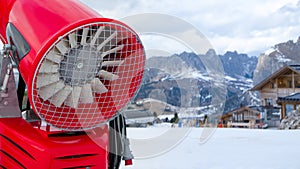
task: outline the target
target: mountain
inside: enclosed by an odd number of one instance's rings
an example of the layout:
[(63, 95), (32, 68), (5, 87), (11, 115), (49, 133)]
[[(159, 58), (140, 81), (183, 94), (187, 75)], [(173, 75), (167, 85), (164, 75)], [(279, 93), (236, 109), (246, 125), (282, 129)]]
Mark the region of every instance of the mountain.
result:
[(257, 63), (257, 57), (249, 57), (245, 54), (240, 54), (236, 52), (228, 52), (223, 55), (217, 55), (214, 50), (210, 50), (204, 55), (197, 55), (193, 53), (184, 52), (180, 54), (175, 54), (168, 57), (152, 57), (147, 59), (142, 87), (136, 97), (136, 100), (146, 98), (151, 98), (163, 101), (174, 106), (182, 107), (207, 108), (212, 104), (212, 92), (215, 92), (214, 85), (218, 85), (213, 77), (208, 74), (207, 66), (215, 66), (215, 71), (222, 71), (222, 66), (218, 66), (217, 61), (208, 59), (209, 63), (203, 61), (203, 59), (212, 58), (219, 58), (220, 62), (223, 66), (224, 74), (224, 79), (225, 89), (227, 93), (224, 111), (228, 111), (234, 108), (238, 107), (242, 104), (247, 105), (252, 104), (256, 104), (257, 100), (257, 96), (255, 94), (247, 92), (253, 85), (253, 73)]
[(249, 57), (247, 54), (239, 54), (235, 51), (233, 52), (226, 52), (224, 55), (220, 55), (220, 58), (222, 62), (226, 74), (227, 74), (232, 77), (237, 78), (245, 78), (252, 79), (253, 77), (253, 71), (256, 67), (258, 61), (256, 56)]
[[(219, 85), (214, 76), (220, 72), (224, 72), (224, 81), (226, 93), (226, 99), (224, 109), (224, 113), (243, 105), (257, 105), (260, 103), (259, 94), (248, 90), (280, 68), (288, 64), (300, 64), (300, 36), (296, 42), (291, 40), (283, 43), (276, 44), (258, 57), (253, 56), (251, 57), (246, 54), (240, 54), (235, 51), (226, 53), (218, 56), (214, 50), (210, 50), (204, 55), (197, 55), (193, 53), (184, 52), (180, 54), (175, 54), (168, 57), (154, 57), (147, 59), (143, 84), (135, 99), (151, 98), (163, 101), (171, 105), (179, 107), (194, 108), (198, 110), (206, 110), (215, 103), (212, 98), (212, 94), (215, 90), (214, 85)], [(209, 68), (214, 67), (216, 71), (210, 73)]]
[(267, 77), (273, 73), (277, 70), (286, 65), (293, 64), (300, 64), (300, 36), (296, 42), (294, 42), (291, 40), (288, 41), (283, 43), (279, 43), (260, 55), (259, 58), (254, 74), (254, 84), (256, 84), (260, 82)]

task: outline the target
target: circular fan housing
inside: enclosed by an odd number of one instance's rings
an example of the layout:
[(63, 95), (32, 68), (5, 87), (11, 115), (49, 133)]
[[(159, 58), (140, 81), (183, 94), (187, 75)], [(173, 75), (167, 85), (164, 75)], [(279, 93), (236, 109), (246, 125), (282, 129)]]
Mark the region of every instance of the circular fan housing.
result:
[(142, 44), (138, 36), (133, 30), (123, 23), (112, 19), (104, 18), (96, 12), (92, 10), (78, 1), (70, 0), (55, 0), (51, 1), (31, 0), (12, 0), (6, 3), (8, 8), (1, 13), (5, 13), (0, 18), (10, 26), (9, 32), (12, 32), (14, 36), (10, 33), (3, 37), (4, 28), (0, 27), (1, 40), (9, 41), (13, 45), (17, 46), (17, 54), (15, 59), (20, 73), (28, 87), (28, 97), (35, 112), (48, 124), (64, 130), (77, 130), (93, 128), (110, 119), (123, 109), (132, 98), (141, 82), (144, 70), (145, 54)]
[(48, 123), (56, 127), (70, 130), (82, 128), (92, 128), (110, 119), (125, 106), (133, 97), (142, 79), (145, 57), (144, 51), (138, 36), (126, 26), (111, 22), (101, 22), (84, 25), (74, 29), (60, 37), (49, 49), (44, 55), (40, 62), (33, 79), (32, 95), (33, 105), (40, 116)]

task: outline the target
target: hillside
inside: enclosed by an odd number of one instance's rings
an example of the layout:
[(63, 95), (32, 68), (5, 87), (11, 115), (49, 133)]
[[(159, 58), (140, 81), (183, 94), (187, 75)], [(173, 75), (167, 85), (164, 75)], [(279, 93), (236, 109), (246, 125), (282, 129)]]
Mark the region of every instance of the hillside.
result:
[(196, 108), (208, 106), (212, 104), (212, 86), (216, 85), (214, 81), (207, 71), (205, 66), (202, 61), (202, 57), (210, 57), (211, 54), (219, 58), (223, 65), (225, 90), (227, 89), (227, 101), (224, 110), (227, 111), (237, 107), (241, 104), (248, 105), (257, 104), (257, 98), (255, 94), (247, 92), (253, 85), (252, 81), (253, 73), (257, 63), (257, 58), (235, 52), (228, 52), (223, 55), (218, 55), (212, 50), (205, 55), (197, 55), (193, 53), (189, 53), (185, 52), (167, 57), (154, 57), (150, 58), (146, 61), (146, 65), (143, 85), (136, 98), (136, 100), (150, 97), (151, 98), (167, 102), (169, 104), (180, 107), (194, 107)]

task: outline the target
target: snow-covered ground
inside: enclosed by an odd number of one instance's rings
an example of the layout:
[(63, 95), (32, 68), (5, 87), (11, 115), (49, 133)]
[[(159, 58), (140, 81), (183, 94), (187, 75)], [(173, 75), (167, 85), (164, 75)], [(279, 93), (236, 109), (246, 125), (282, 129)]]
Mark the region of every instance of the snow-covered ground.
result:
[[(184, 131), (188, 131), (185, 135), (180, 131), (178, 132), (170, 132), (167, 138), (161, 138), (160, 142), (150, 141), (149, 140), (163, 137), (163, 133), (167, 133), (171, 129), (165, 128), (128, 128), (128, 134), (131, 139), (139, 139), (142, 143), (144, 139), (144, 148), (141, 148), (141, 145), (136, 145), (134, 140), (131, 145), (134, 154), (140, 154), (141, 157), (137, 157), (134, 161), (134, 165), (129, 167), (122, 165), (121, 169), (300, 169), (300, 163), (299, 157), (300, 153), (300, 131), (275, 130), (239, 129), (216, 129), (211, 138), (205, 143), (201, 145), (200, 137), (204, 129), (196, 128)], [(168, 143), (173, 144), (177, 141), (173, 140), (180, 140), (180, 142), (168, 151), (162, 154), (157, 154), (147, 158), (141, 158), (142, 151), (148, 152), (147, 151), (168, 145)], [(183, 139), (181, 140), (179, 135), (184, 135)]]

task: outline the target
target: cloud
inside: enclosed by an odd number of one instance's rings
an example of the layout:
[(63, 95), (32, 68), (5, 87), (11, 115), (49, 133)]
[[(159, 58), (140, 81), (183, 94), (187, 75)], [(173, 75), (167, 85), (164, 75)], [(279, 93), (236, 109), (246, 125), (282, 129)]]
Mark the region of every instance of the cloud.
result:
[(143, 35), (142, 34), (141, 39), (146, 50), (145, 49), (147, 57), (148, 58), (154, 56), (169, 56), (175, 53), (180, 53), (183, 51), (191, 51), (185, 44), (181, 43), (180, 42), (175, 40), (168, 37), (163, 36), (151, 35)]
[[(256, 55), (266, 50), (277, 43), (283, 42), (292, 39), (296, 39), (300, 34), (300, 3), (296, 0), (264, 0), (266, 1), (256, 0), (249, 1), (239, 0), (230, 1), (224, 0), (201, 1), (187, 0), (163, 0), (159, 2), (156, 0), (127, 0), (126, 3), (119, 0), (106, 2), (94, 1), (93, 4), (101, 14), (115, 18), (120, 18), (134, 14), (149, 12), (154, 12), (172, 15), (181, 18), (194, 25), (198, 30), (204, 34), (213, 45), (216, 51), (221, 54), (229, 50), (236, 50), (239, 52), (248, 53)], [(182, 36), (190, 37), (190, 42), (194, 40), (191, 32), (187, 30), (183, 29)], [(167, 23), (161, 23), (154, 20), (147, 22), (150, 30), (151, 24), (156, 25), (169, 24)], [(179, 24), (178, 27), (168, 28), (171, 33), (182, 27)], [(151, 38), (147, 38), (147, 44), (151, 43)], [(92, 0), (82, 0), (88, 4)], [(179, 47), (177, 45), (174, 51), (178, 52)], [(99, 6), (96, 4), (105, 4)], [(169, 47), (167, 50), (170, 51)]]
[[(179, 44), (181, 44), (190, 50), (196, 53), (201, 54), (205, 54), (208, 50), (212, 48), (211, 43), (207, 39), (196, 27), (189, 23), (177, 17), (172, 16), (163, 14), (151, 13), (146, 13), (144, 14), (134, 15), (127, 17), (121, 19), (121, 21), (125, 22), (141, 35), (146, 34), (149, 36), (156, 36), (164, 37), (165, 40), (169, 39), (175, 41)], [(177, 51), (183, 48), (176, 45), (171, 45), (169, 49), (164, 49), (162, 46), (159, 50), (172, 50)], [(159, 40), (161, 41), (152, 41), (153, 45), (159, 42), (158, 44), (163, 44), (161, 43), (165, 41)], [(152, 44), (148, 37), (147, 41), (148, 39), (148, 44)]]
[[(240, 52), (254, 53), (258, 54), (269, 48), (277, 43), (284, 42), (291, 39), (297, 39), (300, 34), (300, 1), (296, 0), (250, 0), (252, 1), (236, 0), (231, 1), (225, 0), (197, 1), (193, 0), (162, 0), (158, 2), (157, 0), (129, 0), (125, 1), (119, 0), (110, 1), (98, 0), (80, 0), (104, 16), (117, 19), (132, 15), (144, 13), (160, 13), (175, 16), (185, 20), (195, 26), (200, 32), (206, 36), (218, 53), (222, 54), (229, 50), (236, 50)], [(182, 31), (182, 36), (190, 37), (193, 42), (193, 32), (190, 32), (180, 25), (178, 27), (173, 27), (167, 30), (172, 32), (177, 31)], [(160, 23), (152, 19), (147, 26), (155, 25), (168, 24), (172, 22)]]

